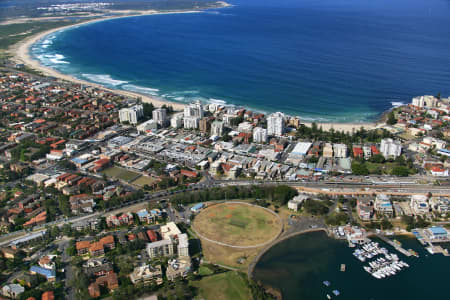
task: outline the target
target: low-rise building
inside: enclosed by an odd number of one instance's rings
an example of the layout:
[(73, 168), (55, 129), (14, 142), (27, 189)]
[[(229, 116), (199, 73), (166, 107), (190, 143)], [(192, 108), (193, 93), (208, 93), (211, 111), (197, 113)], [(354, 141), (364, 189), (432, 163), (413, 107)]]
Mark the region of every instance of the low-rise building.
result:
[(168, 265), (166, 272), (167, 279), (171, 281), (175, 280), (176, 278), (181, 277), (183, 278), (187, 276), (191, 269), (191, 261), (189, 257), (181, 257), (181, 258), (169, 260)]
[(425, 195), (412, 195), (411, 198), (410, 202), (410, 206), (414, 213), (414, 214), (418, 215), (422, 215), (428, 213), (429, 211), (428, 197)]
[(145, 283), (153, 281), (158, 285), (163, 283), (162, 272), (161, 265), (153, 266), (147, 264), (135, 268), (131, 274), (130, 275), (130, 279), (133, 284), (141, 283)]
[(288, 202), (288, 208), (295, 211), (299, 211), (298, 210), (302, 204), (302, 203), (308, 199), (308, 196), (303, 194), (302, 194), (295, 197), (289, 201)]

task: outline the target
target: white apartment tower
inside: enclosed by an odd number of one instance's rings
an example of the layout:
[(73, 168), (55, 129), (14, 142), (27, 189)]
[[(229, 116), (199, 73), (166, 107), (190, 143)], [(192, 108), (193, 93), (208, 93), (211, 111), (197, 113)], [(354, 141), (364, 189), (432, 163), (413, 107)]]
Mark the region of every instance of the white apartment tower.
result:
[(170, 126), (174, 128), (181, 128), (183, 125), (183, 113), (178, 113), (174, 115), (173, 115), (171, 119), (170, 120)]
[(201, 105), (200, 101), (196, 101), (189, 104), (184, 107), (184, 117), (192, 117), (203, 118), (204, 114), (204, 112), (202, 104)]
[(284, 132), (285, 118), (284, 114), (280, 112), (278, 112), (271, 114), (267, 119), (267, 134), (269, 135), (282, 136)]
[(157, 108), (159, 109), (154, 109), (152, 113), (152, 118), (159, 126), (164, 127), (165, 127), (167, 118), (167, 112), (165, 108)]
[(257, 143), (263, 143), (267, 142), (267, 130), (263, 128), (259, 127), (255, 127), (253, 131), (253, 141)]
[(191, 116), (185, 116), (183, 122), (184, 120), (184, 128), (187, 129), (198, 129), (199, 125), (199, 121), (200, 119), (199, 117)]
[(127, 108), (122, 108), (124, 109), (119, 110), (119, 118), (120, 122), (128, 122), (131, 124), (137, 124), (139, 119), (143, 116), (143, 106), (141, 105), (135, 105), (135, 106)]
[(224, 123), (221, 121), (214, 121), (211, 125), (211, 136), (222, 136), (223, 134)]
[(401, 155), (402, 150), (402, 146), (400, 141), (395, 141), (390, 138), (385, 139), (381, 140), (380, 151), (382, 155), (386, 158), (392, 157), (395, 158)]

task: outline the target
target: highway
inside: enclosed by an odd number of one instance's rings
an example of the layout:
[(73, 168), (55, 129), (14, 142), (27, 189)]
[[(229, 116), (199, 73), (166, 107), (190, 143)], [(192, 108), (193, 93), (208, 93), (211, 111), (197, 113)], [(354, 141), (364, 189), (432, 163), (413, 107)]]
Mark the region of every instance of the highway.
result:
[(166, 190), (150, 194), (146, 194), (144, 198), (114, 207), (107, 210), (70, 218), (62, 217), (54, 221), (50, 222), (34, 227), (32, 231), (28, 230), (17, 231), (4, 235), (0, 237), (0, 246), (4, 246), (15, 240), (23, 237), (29, 234), (43, 231), (46, 227), (53, 226), (61, 227), (65, 224), (76, 223), (112, 214), (116, 214), (127, 210), (129, 211), (141, 206), (144, 203), (158, 201), (170, 197), (171, 195), (216, 187), (220, 187), (242, 185), (276, 185), (285, 184), (296, 188), (300, 191), (314, 193), (321, 193), (333, 195), (369, 195), (375, 193), (384, 193), (394, 195), (428, 194), (430, 192), (435, 195), (450, 196), (450, 190), (448, 186), (437, 186), (430, 184), (399, 182), (395, 185), (392, 181), (378, 184), (368, 182), (328, 181), (309, 182), (295, 181), (264, 181), (242, 180), (215, 180), (208, 175), (207, 180), (189, 186), (187, 189), (174, 191)]

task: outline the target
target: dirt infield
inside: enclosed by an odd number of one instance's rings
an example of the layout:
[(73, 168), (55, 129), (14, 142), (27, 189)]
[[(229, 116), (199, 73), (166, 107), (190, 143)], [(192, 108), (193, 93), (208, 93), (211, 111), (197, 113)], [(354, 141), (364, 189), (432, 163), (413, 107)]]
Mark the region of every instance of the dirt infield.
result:
[(257, 206), (242, 202), (229, 202), (227, 203), (221, 203), (209, 206), (196, 216), (193, 223), (193, 228), (202, 240), (224, 246), (241, 249), (259, 247), (269, 243), (281, 233), (282, 229), (282, 221), (273, 211)]

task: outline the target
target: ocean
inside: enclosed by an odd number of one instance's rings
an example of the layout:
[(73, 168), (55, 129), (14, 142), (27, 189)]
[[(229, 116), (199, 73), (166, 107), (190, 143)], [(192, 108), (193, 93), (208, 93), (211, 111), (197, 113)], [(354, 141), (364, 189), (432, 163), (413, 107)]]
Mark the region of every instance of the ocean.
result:
[[(392, 300), (407, 299), (411, 300), (436, 299), (448, 299), (448, 276), (450, 268), (450, 259), (440, 254), (430, 255), (415, 239), (406, 237), (396, 237), (406, 249), (411, 248), (418, 252), (420, 257), (406, 257), (381, 241), (377, 240), (392, 253), (396, 253), (400, 259), (408, 263), (410, 267), (404, 269), (395, 275), (384, 279), (376, 279), (363, 269), (363, 264), (351, 254), (353, 249), (349, 248), (346, 242), (330, 238), (323, 232), (313, 232), (293, 237), (276, 245), (267, 252), (263, 256), (256, 266), (254, 273), (256, 279), (267, 285), (275, 287), (281, 291), (284, 300), (301, 300), (326, 299), (327, 294), (332, 295), (334, 299), (359, 300)], [(340, 272), (340, 264), (346, 264), (346, 272)], [(340, 292), (340, 296), (334, 297), (331, 292), (336, 289)], [(328, 288), (321, 282), (329, 280), (331, 284)]]
[(381, 113), (395, 106), (410, 102), (412, 97), (426, 94), (450, 96), (450, 0), (231, 0), (232, 7), (187, 14), (168, 14), (125, 18), (98, 22), (54, 33), (32, 46), (32, 55), (43, 64), (79, 78), (111, 87), (157, 96), (171, 101), (184, 103), (197, 99), (201, 101), (233, 104), (268, 113), (278, 111), (300, 116), (304, 121), (335, 122), (364, 122), (377, 120)]

